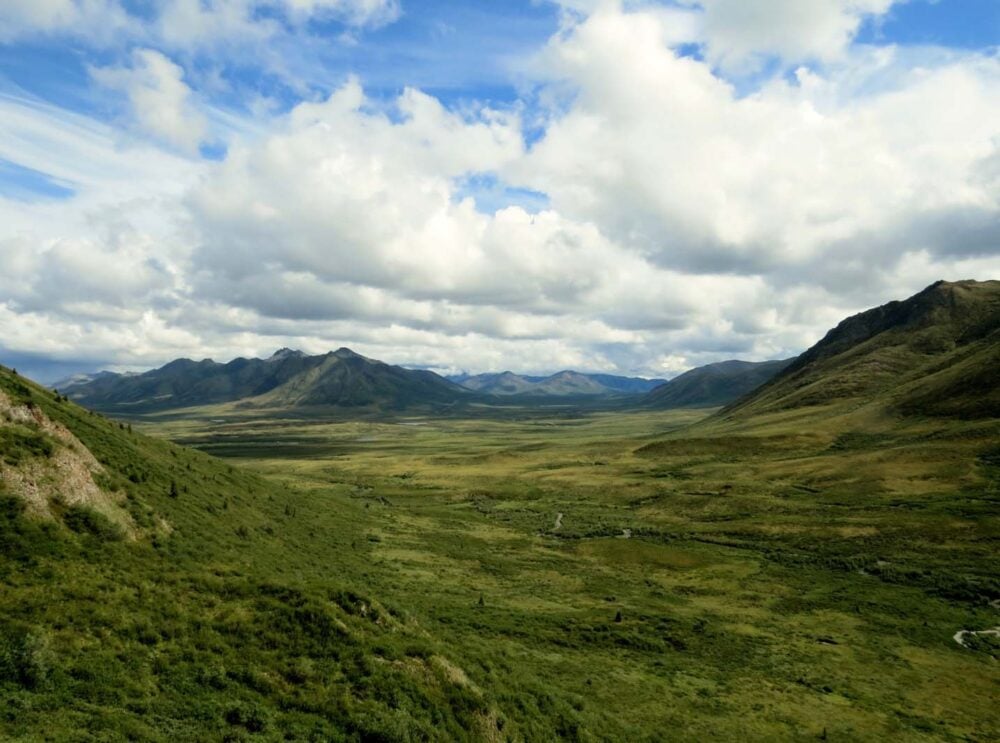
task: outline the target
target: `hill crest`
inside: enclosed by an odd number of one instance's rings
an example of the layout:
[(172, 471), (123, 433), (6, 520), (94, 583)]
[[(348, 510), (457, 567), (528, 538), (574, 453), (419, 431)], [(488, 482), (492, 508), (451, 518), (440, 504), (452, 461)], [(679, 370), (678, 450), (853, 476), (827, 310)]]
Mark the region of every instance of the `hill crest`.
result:
[(875, 403), (901, 414), (975, 418), (1000, 416), (1000, 281), (939, 281), (905, 300), (893, 301), (846, 318), (761, 388), (729, 406), (723, 413), (742, 417), (756, 413), (854, 400), (859, 404)]

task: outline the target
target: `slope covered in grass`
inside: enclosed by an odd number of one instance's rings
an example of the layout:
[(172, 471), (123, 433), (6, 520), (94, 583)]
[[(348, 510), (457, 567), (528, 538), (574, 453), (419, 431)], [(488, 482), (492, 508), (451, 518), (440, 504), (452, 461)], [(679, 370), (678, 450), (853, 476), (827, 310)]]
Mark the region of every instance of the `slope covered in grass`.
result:
[(938, 282), (909, 299), (889, 303), (844, 320), (767, 384), (730, 406), (723, 414), (746, 419), (758, 414), (802, 407), (832, 405), (878, 405), (905, 415), (948, 416), (973, 419), (1000, 417), (1000, 367), (997, 363), (1000, 344), (1000, 281)]
[(65, 443), (39, 427), (6, 418), (0, 422), (0, 450), (5, 462), (0, 488), (0, 725), (2, 740), (175, 740), (242, 739), (342, 740), (485, 737), (496, 721), (491, 703), (481, 691), (466, 684), (446, 655), (403, 611), (383, 606), (363, 589), (364, 563), (371, 544), (350, 504), (331, 512), (324, 504), (201, 453), (135, 433), (0, 368), (0, 390), (16, 409), (29, 409), (72, 434), (95, 460), (93, 480), (134, 526), (133, 539), (91, 502), (73, 503), (76, 493), (51, 491), (46, 514), (33, 507), (17, 474), (30, 469), (35, 479), (52, 467)]

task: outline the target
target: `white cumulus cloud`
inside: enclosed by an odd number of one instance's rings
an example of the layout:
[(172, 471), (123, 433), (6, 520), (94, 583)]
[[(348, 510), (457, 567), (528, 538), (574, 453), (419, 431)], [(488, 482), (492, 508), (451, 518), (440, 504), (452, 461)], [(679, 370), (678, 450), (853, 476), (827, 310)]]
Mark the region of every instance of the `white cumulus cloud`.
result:
[(697, 0), (704, 11), (703, 34), (712, 61), (732, 70), (758, 55), (776, 55), (792, 62), (814, 59), (835, 60), (843, 55), (865, 19), (884, 15), (897, 0)]
[[(639, 252), (660, 266), (690, 272), (756, 274), (786, 281), (791, 274), (816, 283), (866, 284), (910, 249), (921, 248), (940, 255), (958, 252), (956, 224), (994, 225), (1000, 205), (992, 174), (1000, 138), (1000, 61), (970, 54), (921, 68), (899, 59), (897, 49), (859, 54), (822, 74), (801, 69), (794, 81), (776, 78), (751, 95), (741, 95), (706, 64), (677, 54), (664, 41), (663, 19), (655, 13), (599, 12), (551, 42), (544, 58), (550, 74), (574, 93), (568, 110), (556, 108), (543, 136), (526, 157), (511, 164), (507, 177), (548, 195), (553, 208), (566, 218), (593, 222), (611, 240)], [(921, 224), (932, 215), (940, 227), (915, 233), (906, 227)], [(978, 249), (998, 251), (996, 244), (981, 240)]]
[[(95, 70), (95, 77), (130, 101), (132, 138), (108, 124), (29, 99), (0, 94), (0, 157), (56, 180), (73, 194), (27, 203), (0, 196), (0, 249), (7, 271), (0, 278), (0, 346), (19, 352), (147, 366), (178, 356), (229, 358), (291, 345), (315, 353), (345, 344), (375, 358), (447, 369), (545, 371), (566, 367), (657, 375), (724, 358), (775, 358), (799, 352), (847, 314), (911, 293), (936, 280), (1000, 275), (1000, 61), (984, 53), (850, 45), (860, 22), (889, 8), (888, 1), (735, 4), (709, 0), (684, 7), (580, 0), (526, 72), (528, 94), (503, 108), (466, 100), (453, 104), (411, 87), (393, 97), (364, 91), (361, 79), (255, 119), (220, 113), (174, 60), (196, 70), (189, 50), (228, 39), (258, 44), (274, 34), (300, 32), (320, 17), (371, 27), (399, 12), (394, 2), (272, 1), (264, 14), (249, 0), (172, 0), (154, 18), (149, 38), (166, 40), (171, 57), (144, 41), (126, 65)], [(825, 62), (776, 72), (749, 90), (734, 85), (725, 72), (729, 62), (761, 55)], [(189, 156), (222, 126), (233, 134), (219, 163)], [(684, 56), (688, 41), (700, 44), (707, 56)]]
[(184, 70), (160, 52), (149, 49), (138, 49), (133, 52), (130, 68), (99, 68), (92, 70), (93, 77), (103, 85), (123, 91), (129, 99), (135, 119), (142, 130), (186, 152), (195, 153), (207, 134), (207, 121), (193, 100), (192, 91), (184, 81)]

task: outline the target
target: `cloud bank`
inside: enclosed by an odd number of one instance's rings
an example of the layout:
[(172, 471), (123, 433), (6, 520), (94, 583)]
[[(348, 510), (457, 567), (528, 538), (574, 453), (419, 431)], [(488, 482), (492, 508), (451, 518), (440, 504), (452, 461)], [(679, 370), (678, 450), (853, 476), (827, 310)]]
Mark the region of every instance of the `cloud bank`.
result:
[[(1000, 268), (1000, 63), (994, 53), (852, 44), (861, 23), (891, 10), (890, 0), (824, 0), (818, 3), (705, 1), (678, 6), (566, 3), (560, 29), (521, 69), (521, 96), (503, 103), (453, 102), (410, 87), (389, 98), (366, 93), (363, 76), (337, 84), (327, 95), (216, 127), (224, 117), (193, 84), (178, 55), (139, 45), (119, 64), (93, 67), (93, 78), (128, 104), (125, 119), (103, 124), (14, 95), (0, 95), (0, 157), (71, 183), (73, 197), (28, 203), (0, 196), (0, 249), (9, 268), (0, 279), (0, 347), (89, 364), (148, 367), (179, 355), (225, 358), (291, 345), (318, 352), (346, 344), (385, 360), (444, 369), (550, 371), (566, 367), (666, 376), (720, 358), (775, 358), (799, 352), (845, 315), (913, 292), (939, 278), (994, 278)], [(407, 9), (379, 0), (289, 0), (267, 3), (273, 13), (255, 17), (252, 2), (184, 3), (164, 3), (156, 18), (162, 40), (190, 26), (215, 44), (247, 22), (262, 36), (328, 17), (357, 28), (389, 24)], [(62, 19), (92, 11), (96, 3), (67, 1), (5, 10), (35, 33), (55, 33)], [(200, 158), (198, 149), (217, 131), (227, 131), (227, 150), (219, 161)]]

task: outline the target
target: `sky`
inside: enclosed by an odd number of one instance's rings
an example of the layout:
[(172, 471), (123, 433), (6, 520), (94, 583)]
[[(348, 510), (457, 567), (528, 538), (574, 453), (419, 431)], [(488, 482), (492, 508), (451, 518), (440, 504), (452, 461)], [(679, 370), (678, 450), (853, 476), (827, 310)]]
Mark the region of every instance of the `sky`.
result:
[(800, 353), (847, 315), (912, 294), (937, 280), (1000, 279), (1000, 3), (992, 0), (360, 0), (2, 0), (0, 21), (0, 361), (47, 382), (78, 371), (151, 369), (175, 358), (266, 356), (282, 346), (317, 354), (343, 346), (388, 362), (451, 373), (511, 370), (538, 375), (566, 368), (663, 378), (720, 359), (779, 359)]

